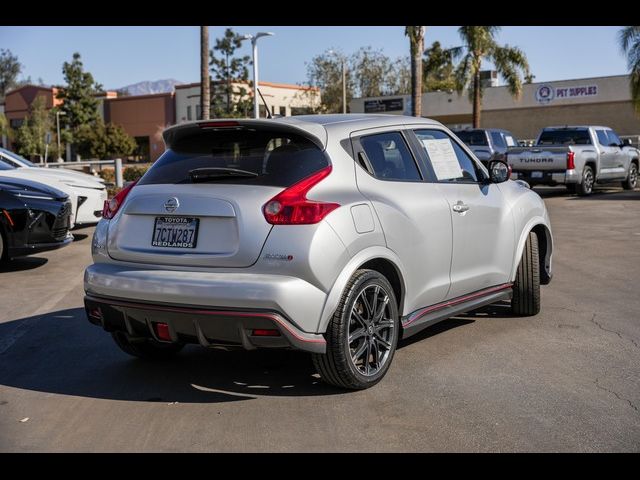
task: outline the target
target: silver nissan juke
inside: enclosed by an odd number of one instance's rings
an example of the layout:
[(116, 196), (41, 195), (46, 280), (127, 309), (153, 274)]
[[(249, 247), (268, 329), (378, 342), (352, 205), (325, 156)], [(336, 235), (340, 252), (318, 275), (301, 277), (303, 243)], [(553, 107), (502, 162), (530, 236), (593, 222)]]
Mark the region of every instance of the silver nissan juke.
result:
[(524, 183), (509, 180), (510, 170), (503, 162), (492, 162), (487, 170), (443, 124), (427, 119), (390, 115), (351, 115), (298, 116), (266, 120), (221, 120), (184, 123), (163, 132), (167, 150), (138, 182), (125, 188), (107, 204), (92, 240), (93, 264), (85, 270), (85, 304), (88, 320), (110, 332), (119, 348), (134, 356), (161, 359), (175, 354), (187, 343), (226, 348), (294, 348), (310, 352), (322, 380), (345, 389), (362, 389), (375, 385), (387, 372), (399, 341), (441, 320), (508, 298), (514, 315), (536, 315), (540, 309), (540, 285), (551, 282), (553, 245), (549, 218), (543, 200)]

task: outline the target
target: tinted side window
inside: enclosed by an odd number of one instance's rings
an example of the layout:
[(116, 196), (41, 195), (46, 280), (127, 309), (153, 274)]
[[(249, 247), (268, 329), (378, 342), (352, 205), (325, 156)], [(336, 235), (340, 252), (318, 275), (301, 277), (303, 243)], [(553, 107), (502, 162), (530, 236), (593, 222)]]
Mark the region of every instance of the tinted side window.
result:
[(379, 134), (371, 135), (360, 138), (360, 142), (374, 172), (375, 177), (382, 180), (419, 181), (422, 179), (414, 159), (402, 135), (398, 132), (389, 132)]
[[(426, 153), (438, 181), (451, 182), (477, 182), (483, 175), (472, 158), (448, 135), (444, 132), (439, 130), (416, 130), (415, 133)], [(452, 164), (449, 154), (452, 149), (458, 165)]]
[(491, 136), (494, 144), (499, 147), (504, 148), (506, 148), (506, 145), (501, 133), (499, 132), (491, 132)]
[(598, 139), (599, 144), (603, 146), (608, 146), (609, 144), (609, 140), (605, 131), (603, 130), (596, 130), (596, 134)]

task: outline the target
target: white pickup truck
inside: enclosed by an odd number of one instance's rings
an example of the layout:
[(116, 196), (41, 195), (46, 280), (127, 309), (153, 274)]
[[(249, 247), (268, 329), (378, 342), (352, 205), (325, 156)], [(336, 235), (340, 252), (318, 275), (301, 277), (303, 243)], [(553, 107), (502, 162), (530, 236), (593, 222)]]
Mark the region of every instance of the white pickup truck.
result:
[(561, 127), (548, 127), (543, 129), (533, 147), (518, 147), (508, 148), (507, 161), (513, 172), (512, 178), (526, 181), (531, 185), (552, 185), (565, 184), (570, 192), (585, 195), (591, 194), (594, 184), (619, 183), (626, 189), (634, 189), (637, 183), (640, 152), (627, 141), (623, 142), (611, 128), (602, 126), (565, 126)]

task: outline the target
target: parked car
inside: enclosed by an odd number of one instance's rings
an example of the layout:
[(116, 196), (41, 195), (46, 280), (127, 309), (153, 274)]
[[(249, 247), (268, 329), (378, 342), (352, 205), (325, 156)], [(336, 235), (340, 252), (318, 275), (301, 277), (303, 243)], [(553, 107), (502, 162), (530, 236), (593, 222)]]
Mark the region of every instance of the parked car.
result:
[(28, 180), (2, 176), (0, 171), (0, 261), (63, 247), (73, 241), (73, 236), (69, 233), (71, 213), (71, 203), (67, 195), (63, 192), (41, 183)]
[(87, 174), (85, 173), (58, 167), (46, 167), (35, 164), (20, 155), (16, 153), (0, 147), (0, 159), (4, 162), (16, 168), (44, 168), (48, 175), (58, 176), (64, 179), (69, 179), (74, 180), (79, 179), (84, 182), (96, 182), (99, 184), (104, 184), (105, 182), (101, 177)]
[(495, 161), (487, 171), (469, 150), (440, 122), (410, 117), (368, 114), (300, 116), (268, 120), (227, 120), (191, 122), (172, 127), (163, 132), (167, 150), (140, 180), (117, 194), (108, 204), (92, 238), (93, 263), (85, 270), (85, 307), (89, 321), (109, 331), (120, 348), (133, 356), (155, 358), (171, 356), (189, 342), (207, 347), (294, 348), (310, 352), (323, 381), (345, 388), (360, 389), (374, 385), (386, 374), (399, 341), (439, 321), (497, 301), (510, 299), (513, 315), (536, 315), (540, 308), (540, 285), (551, 282), (552, 237), (548, 214), (541, 198), (534, 191), (510, 180), (507, 164)]
[[(14, 163), (8, 162), (4, 156), (0, 156), (0, 170), (3, 176), (27, 179), (43, 183), (64, 192), (69, 196), (72, 203), (71, 222), (71, 227), (96, 224), (100, 218), (104, 204), (107, 199), (107, 191), (105, 185), (94, 180), (90, 176), (82, 174), (63, 175), (52, 168), (26, 167), (16, 167)], [(84, 179), (81, 175), (89, 179)]]
[(513, 170), (514, 177), (527, 181), (531, 185), (554, 185), (565, 184), (569, 192), (584, 195), (592, 194), (594, 184), (621, 184), (623, 188), (631, 190), (637, 186), (638, 171), (640, 155), (638, 149), (632, 147), (629, 139), (623, 142), (611, 128), (603, 126), (561, 126), (544, 128), (539, 135), (534, 147), (522, 147), (510, 148), (508, 152), (508, 162)]
[(454, 132), (474, 153), (479, 160), (486, 166), (491, 161), (497, 160), (506, 161), (506, 153), (509, 147), (517, 146), (518, 142), (510, 131), (499, 129), (490, 129), (477, 129), (455, 130)]

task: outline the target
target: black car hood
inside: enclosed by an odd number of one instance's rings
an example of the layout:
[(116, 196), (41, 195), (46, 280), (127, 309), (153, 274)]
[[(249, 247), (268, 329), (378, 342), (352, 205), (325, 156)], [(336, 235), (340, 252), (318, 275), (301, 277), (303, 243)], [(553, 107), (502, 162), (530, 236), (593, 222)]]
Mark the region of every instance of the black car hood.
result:
[(21, 178), (8, 177), (2, 176), (0, 171), (0, 190), (6, 190), (14, 192), (30, 192), (48, 195), (60, 200), (68, 198), (68, 195), (62, 191), (42, 183)]

